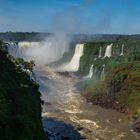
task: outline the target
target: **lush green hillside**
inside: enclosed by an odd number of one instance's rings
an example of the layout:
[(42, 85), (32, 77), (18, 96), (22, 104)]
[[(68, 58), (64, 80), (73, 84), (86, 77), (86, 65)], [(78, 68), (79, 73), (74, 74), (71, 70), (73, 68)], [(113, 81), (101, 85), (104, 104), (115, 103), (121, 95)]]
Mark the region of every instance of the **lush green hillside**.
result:
[[(112, 108), (124, 113), (128, 114), (132, 117), (137, 118), (140, 116), (140, 40), (129, 40), (125, 39), (127, 40), (120, 40), (117, 42), (113, 42), (112, 57), (110, 58), (98, 58), (99, 49), (100, 47), (105, 48), (104, 47), (107, 43), (104, 42), (103, 44), (97, 43), (87, 43), (85, 47), (84, 53), (85, 53), (83, 57), (81, 59), (81, 65), (79, 71), (82, 74), (87, 74), (92, 63), (93, 65), (94, 63), (93, 76), (92, 78), (85, 87), (83, 94), (87, 99), (97, 105), (100, 105), (107, 108)], [(120, 54), (122, 44), (124, 44), (124, 56), (120, 56), (119, 54)], [(104, 67), (105, 78), (102, 78), (102, 77), (103, 65)], [(138, 121), (139, 125), (138, 126), (137, 131), (140, 131), (140, 121)], [(104, 53), (104, 49), (103, 50), (103, 55)]]
[(3, 140), (45, 140), (47, 139), (45, 134), (43, 130), (41, 119), (41, 102), (40, 98), (41, 94), (38, 90), (39, 87), (34, 81), (30, 80), (30, 78), (26, 71), (24, 72), (22, 71), (20, 66), (17, 67), (14, 62), (16, 62), (14, 59), (9, 56), (2, 42), (0, 42), (0, 139)]
[[(103, 81), (98, 80), (90, 83), (86, 88), (85, 93), (86, 98), (92, 101), (96, 104), (98, 104), (107, 107), (114, 107), (110, 104), (114, 104), (116, 109), (121, 109), (119, 110), (125, 113), (131, 113), (126, 111), (129, 111), (127, 110), (120, 110), (122, 109), (129, 108), (133, 113), (138, 112), (136, 113), (140, 113), (140, 64), (137, 60), (136, 62), (125, 63), (111, 70), (106, 76), (105, 80)], [(118, 105), (118, 107), (120, 107), (119, 104), (123, 108), (117, 108), (117, 103)]]

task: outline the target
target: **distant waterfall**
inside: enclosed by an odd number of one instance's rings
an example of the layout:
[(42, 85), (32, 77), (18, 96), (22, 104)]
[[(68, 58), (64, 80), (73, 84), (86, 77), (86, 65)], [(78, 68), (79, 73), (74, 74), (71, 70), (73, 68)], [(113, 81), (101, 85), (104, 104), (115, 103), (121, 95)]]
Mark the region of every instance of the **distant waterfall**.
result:
[(105, 52), (104, 58), (107, 57), (109, 57), (110, 58), (112, 54), (112, 45), (114, 44), (109, 44), (111, 45), (107, 45)]
[(102, 67), (103, 67), (101, 74), (101, 80), (104, 81), (105, 79), (105, 65), (104, 63)]
[(100, 47), (99, 52), (98, 58), (101, 58), (102, 56), (102, 47)]
[(22, 42), (18, 42), (18, 46), (21, 47), (25, 48), (24, 47), (39, 46), (40, 42), (33, 42), (21, 41)]
[(124, 56), (124, 44), (122, 44), (122, 46), (120, 56)]
[(11, 42), (7, 42), (8, 46), (8, 50), (10, 54), (16, 58), (19, 57), (23, 58), (28, 61), (30, 60), (34, 60), (36, 64), (36, 65), (40, 65), (40, 66), (45, 64), (49, 64), (53, 62), (57, 61), (61, 58), (63, 57), (64, 52), (67, 52), (68, 50), (68, 44), (66, 42), (60, 41), (54, 38), (51, 40), (47, 40), (40, 42), (34, 42), (22, 41), (18, 42), (18, 44)]
[(17, 43), (11, 42), (7, 42), (8, 46), (8, 51), (10, 54), (11, 55), (15, 57), (15, 58), (22, 57), (23, 57), (23, 49), (16, 44)]
[(89, 71), (89, 74), (83, 78), (91, 79), (93, 75), (93, 69), (94, 65), (92, 64)]
[(32, 58), (33, 60), (33, 57), (29, 54), (28, 56), (28, 54), (31, 49), (35, 49), (34, 50), (39, 47), (40, 47), (40, 42), (33, 42), (21, 41), (23, 42), (18, 42), (18, 44), (17, 44), (13, 42), (7, 42), (8, 44), (8, 52), (13, 56), (16, 58), (20, 57), (25, 59), (30, 60)]
[(80, 58), (83, 54), (84, 46), (84, 44), (77, 44), (75, 50), (74, 54), (70, 62), (67, 63), (62, 65), (60, 68), (60, 71), (78, 71), (80, 64)]
[(93, 79), (96, 79), (97, 77), (97, 66), (96, 68), (95, 66), (94, 71)]

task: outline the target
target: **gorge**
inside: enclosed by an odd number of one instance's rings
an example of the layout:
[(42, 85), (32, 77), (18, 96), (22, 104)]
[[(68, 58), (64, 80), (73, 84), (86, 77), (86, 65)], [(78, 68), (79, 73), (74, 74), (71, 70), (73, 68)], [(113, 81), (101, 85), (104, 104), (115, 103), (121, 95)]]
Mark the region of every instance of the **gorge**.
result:
[[(18, 42), (18, 44), (13, 44), (13, 42), (8, 42), (9, 45), (8, 48), (10, 54), (17, 58), (20, 57), (26, 60), (35, 60), (36, 65), (33, 71), (35, 75), (36, 79), (40, 86), (39, 90), (42, 94), (42, 99), (44, 102), (42, 114), (43, 119), (43, 123), (44, 129), (50, 133), (50, 139), (60, 139), (63, 137), (68, 137), (73, 140), (78, 140), (82, 139), (95, 140), (93, 139), (101, 140), (105, 140), (109, 139), (116, 140), (135, 140), (139, 139), (139, 135), (133, 132), (131, 126), (132, 122), (128, 120), (126, 116), (120, 113), (113, 110), (108, 109), (104, 109), (98, 106), (91, 104), (92, 102), (98, 105), (104, 106), (101, 99), (107, 99), (104, 96), (104, 92), (109, 89), (104, 88), (104, 84), (102, 82), (106, 80), (106, 75), (112, 70), (118, 67), (127, 63), (130, 61), (134, 63), (139, 63), (139, 54), (133, 54), (140, 51), (139, 46), (139, 41), (135, 44), (131, 41), (123, 40), (108, 42), (93, 42), (75, 43), (74, 48), (74, 53), (69, 61), (62, 64), (56, 63), (61, 59), (63, 59), (64, 54), (72, 50), (68, 49), (58, 48), (50, 42), (41, 43), (43, 42)], [(63, 73), (68, 72), (70, 76), (60, 75), (59, 72)], [(84, 95), (90, 102), (87, 102), (85, 98), (81, 94), (84, 90)], [(96, 82), (103, 84), (103, 87), (99, 87)], [(94, 98), (94, 86), (97, 93)], [(118, 101), (114, 97), (112, 101)], [(51, 65), (54, 61), (56, 65)], [(103, 92), (99, 91), (103, 89)], [(112, 95), (112, 91), (109, 93)], [(114, 94), (117, 91), (113, 91)], [(111, 102), (109, 105), (112, 106)], [(112, 98), (112, 96), (108, 96)]]

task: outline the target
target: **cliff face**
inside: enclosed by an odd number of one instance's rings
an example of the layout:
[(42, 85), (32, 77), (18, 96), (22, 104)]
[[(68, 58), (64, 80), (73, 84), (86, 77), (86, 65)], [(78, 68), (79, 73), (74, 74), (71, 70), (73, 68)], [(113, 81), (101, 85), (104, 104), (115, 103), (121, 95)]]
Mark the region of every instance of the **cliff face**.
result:
[[(134, 62), (132, 63), (126, 63), (121, 65), (116, 68), (112, 69), (106, 76), (105, 80), (103, 81), (98, 80), (90, 83), (90, 85), (88, 85), (85, 91), (85, 94), (86, 98), (92, 101), (96, 104), (110, 108), (116, 108), (116, 109), (125, 113), (130, 113), (129, 110), (122, 110), (126, 108), (127, 108), (131, 110), (133, 113), (138, 112), (136, 113), (140, 113), (140, 63), (138, 62)], [(118, 109), (117, 107), (118, 104)]]
[[(139, 57), (136, 53), (140, 51), (140, 39), (134, 38), (136, 39), (129, 38), (125, 38), (127, 39), (120, 39), (116, 41), (112, 42), (103, 42), (97, 41), (99, 42), (94, 42), (86, 43), (84, 49), (84, 54), (81, 58), (80, 61), (80, 65), (79, 72), (83, 75), (89, 74), (88, 73), (91, 65), (94, 64), (94, 70), (96, 67), (98, 74), (97, 73), (94, 75), (100, 75), (103, 68), (102, 66), (105, 64), (106, 66), (105, 70), (106, 72), (110, 70), (112, 68), (118, 65), (122, 60), (124, 63), (125, 59), (127, 59), (126, 61), (130, 61), (131, 57), (133, 60), (132, 55), (133, 52), (133, 55), (137, 55), (136, 57)], [(105, 57), (108, 44), (109, 45), (110, 45), (112, 44), (111, 49), (110, 47), (111, 58)], [(129, 60), (128, 59), (129, 56)]]
[(43, 131), (43, 129), (41, 119), (41, 102), (40, 97), (41, 95), (38, 90), (39, 86), (33, 81), (32, 81), (27, 73), (22, 71), (20, 67), (17, 67), (13, 61), (11, 61), (11, 57), (8, 54), (2, 43), (0, 43), (0, 139), (3, 140), (42, 140), (46, 139), (46, 137)]

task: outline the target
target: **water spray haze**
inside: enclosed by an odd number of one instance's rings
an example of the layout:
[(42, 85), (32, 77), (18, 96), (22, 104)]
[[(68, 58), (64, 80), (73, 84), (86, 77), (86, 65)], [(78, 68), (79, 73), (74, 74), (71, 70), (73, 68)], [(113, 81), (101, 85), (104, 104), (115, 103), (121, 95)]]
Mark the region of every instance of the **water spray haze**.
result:
[(41, 42), (37, 45), (32, 45), (29, 47), (25, 49), (25, 56), (29, 61), (29, 59), (33, 59), (37, 65), (40, 65), (49, 64), (60, 59), (63, 56), (64, 52), (68, 51), (69, 41), (69, 40), (66, 35), (62, 35), (58, 34), (60, 35), (53, 35)]

